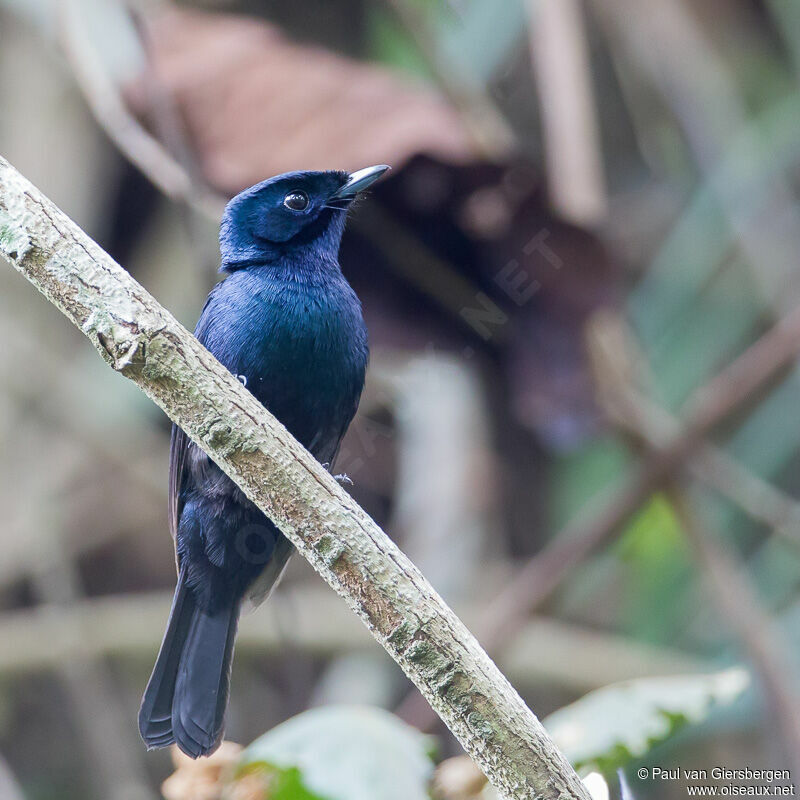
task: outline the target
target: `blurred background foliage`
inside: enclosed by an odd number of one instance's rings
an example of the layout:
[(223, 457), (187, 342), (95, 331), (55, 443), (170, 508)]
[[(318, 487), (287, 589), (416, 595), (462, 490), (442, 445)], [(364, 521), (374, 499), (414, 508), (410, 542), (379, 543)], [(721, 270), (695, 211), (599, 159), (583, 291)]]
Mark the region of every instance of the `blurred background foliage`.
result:
[[(800, 567), (798, 314), (800, 233), (800, 8), (794, 0), (505, 0), (352, 0), (159, 2), (155, 0), (1, 0), (0, 16), (0, 150), (190, 328), (216, 275), (216, 226), (224, 199), (269, 175), (296, 168), (357, 168), (384, 161), (395, 168), (354, 213), (342, 250), (342, 266), (363, 300), (373, 352), (367, 390), (336, 467), (353, 477), (352, 493), (413, 559), (485, 644), (540, 718), (556, 711), (563, 749), (581, 767), (628, 768), (635, 797), (683, 797), (683, 785), (635, 780), (636, 766), (800, 768)], [(0, 270), (0, 750), (0, 798), (153, 798), (172, 769), (168, 753), (145, 754), (135, 734), (136, 709), (162, 630), (174, 575), (165, 519), (168, 422), (135, 388), (113, 378), (77, 334), (11, 270)], [(230, 739), (246, 743), (307, 708), (340, 705), (346, 717), (292, 719), (324, 738), (327, 724), (355, 745), (365, 735), (355, 705), (396, 711), (385, 723), (406, 743), (402, 775), (427, 792), (429, 739), (420, 746), (398, 718), (435, 736), (438, 761), (458, 749), (375, 642), (299, 558), (273, 599), (241, 625), (228, 726)], [(239, 785), (240, 797), (311, 798), (320, 795), (322, 755), (290, 754), (283, 726), (242, 755), (234, 748), (219, 755), (225, 765), (268, 762), (284, 777)], [(224, 768), (205, 765), (200, 784), (187, 783), (185, 763), (172, 797), (219, 797)], [(486, 790), (447, 762), (434, 791), (464, 800)], [(328, 800), (361, 797), (331, 774)]]

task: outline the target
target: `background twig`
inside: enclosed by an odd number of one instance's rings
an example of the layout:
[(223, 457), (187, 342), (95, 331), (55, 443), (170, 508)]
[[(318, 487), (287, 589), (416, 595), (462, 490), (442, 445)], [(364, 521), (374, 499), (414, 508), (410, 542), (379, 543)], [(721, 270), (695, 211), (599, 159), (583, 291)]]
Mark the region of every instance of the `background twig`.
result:
[(78, 83), (94, 115), (121, 151), (168, 197), (188, 203), (200, 213), (218, 220), (224, 203), (217, 195), (204, 190), (193, 181), (192, 177), (170, 153), (151, 135), (145, 130), (127, 108), (113, 82), (103, 68), (82, 25), (80, 6), (73, 0), (64, 0), (59, 5), (59, 21), (63, 49)]
[(792, 774), (800, 774), (800, 692), (794, 677), (793, 664), (782, 642), (782, 637), (761, 605), (746, 574), (728, 550), (708, 528), (707, 522), (701, 520), (688, 496), (679, 491), (671, 491), (671, 497), (709, 586), (709, 595), (739, 639), (761, 681), (761, 685), (767, 702), (768, 724), (777, 726), (786, 761), (776, 763), (789, 764)]
[(591, 71), (581, 3), (577, 0), (528, 0), (530, 52), (535, 69), (542, 117), (548, 181), (552, 203), (564, 216), (577, 224), (594, 225), (602, 219), (607, 205), (598, 127), (595, 110)]

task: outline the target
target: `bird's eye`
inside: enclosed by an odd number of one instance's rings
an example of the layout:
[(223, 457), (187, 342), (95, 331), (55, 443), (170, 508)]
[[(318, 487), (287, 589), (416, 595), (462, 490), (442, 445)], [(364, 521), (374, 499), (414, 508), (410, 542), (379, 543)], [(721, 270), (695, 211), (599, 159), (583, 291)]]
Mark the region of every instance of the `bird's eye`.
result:
[(293, 191), (286, 195), (283, 202), (284, 206), (293, 211), (303, 211), (309, 206), (309, 198), (303, 191)]

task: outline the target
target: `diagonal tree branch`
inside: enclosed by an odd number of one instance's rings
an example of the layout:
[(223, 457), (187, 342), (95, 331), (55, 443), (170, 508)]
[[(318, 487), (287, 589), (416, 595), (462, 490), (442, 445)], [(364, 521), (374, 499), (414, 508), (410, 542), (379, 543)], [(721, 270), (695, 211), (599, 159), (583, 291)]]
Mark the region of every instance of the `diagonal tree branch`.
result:
[(708, 434), (754, 399), (780, 371), (788, 367), (800, 352), (800, 305), (791, 310), (728, 366), (693, 393), (682, 409), (682, 423), (672, 436), (649, 452), (636, 469), (627, 474), (620, 485), (592, 500), (576, 519), (565, 526), (540, 553), (524, 566), (487, 610), (486, 619), (488, 636), (481, 639), (490, 651), (517, 629), (529, 613), (552, 594), (570, 570), (605, 543), (630, 520), (653, 493), (661, 489), (695, 452), (702, 447)]
[(6, 161), (0, 157), (0, 252), (86, 335), (109, 365), (138, 385), (269, 515), (309, 562), (344, 599), (425, 696), (502, 795), (512, 800), (576, 798), (588, 800), (588, 794), (573, 770), (507, 680), (422, 575), (336, 482), (215, 358), (115, 262)]
[[(601, 312), (594, 316), (589, 327), (588, 343), (596, 384), (596, 396), (605, 413), (616, 426), (644, 441), (650, 450), (662, 447), (681, 432), (682, 423), (650, 398), (647, 389), (649, 367), (633, 332), (618, 314)], [(699, 442), (696, 450), (683, 465), (685, 470), (736, 504), (754, 520), (768, 526), (796, 546), (800, 546), (800, 503), (755, 474), (729, 454), (724, 448), (706, 441)]]
[(724, 617), (732, 631), (739, 639), (760, 681), (766, 707), (765, 725), (778, 730), (784, 757), (789, 759), (788, 764), (795, 775), (800, 766), (800, 691), (794, 675), (795, 661), (784, 637), (769, 614), (764, 608), (746, 571), (729, 546), (723, 543), (702, 517), (690, 492), (680, 487), (673, 487), (669, 492), (672, 503), (707, 582), (712, 601)]

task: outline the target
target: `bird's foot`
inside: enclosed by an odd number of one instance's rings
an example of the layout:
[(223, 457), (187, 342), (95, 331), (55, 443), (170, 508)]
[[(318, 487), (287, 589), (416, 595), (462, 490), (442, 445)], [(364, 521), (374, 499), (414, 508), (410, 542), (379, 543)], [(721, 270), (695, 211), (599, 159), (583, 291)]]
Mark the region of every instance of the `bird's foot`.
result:
[[(354, 485), (353, 480), (345, 473), (333, 475), (333, 476), (336, 481), (343, 485)], [(320, 465), (326, 470), (330, 470), (331, 464), (330, 462), (325, 462)]]
[(237, 375), (236, 377), (246, 388), (247, 384), (247, 377), (244, 375)]

